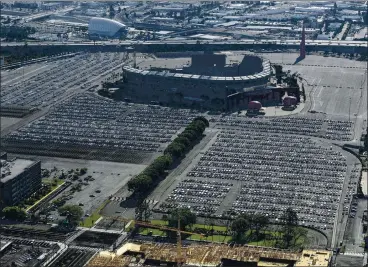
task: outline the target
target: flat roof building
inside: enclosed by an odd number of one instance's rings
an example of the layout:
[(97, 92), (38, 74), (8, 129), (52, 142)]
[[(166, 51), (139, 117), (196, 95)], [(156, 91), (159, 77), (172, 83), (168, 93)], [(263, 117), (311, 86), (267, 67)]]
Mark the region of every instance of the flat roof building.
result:
[(38, 190), (41, 186), (41, 165), (40, 161), (35, 161), (23, 159), (16, 159), (12, 161), (1, 160), (0, 197), (1, 202), (5, 206), (11, 206), (15, 205), (24, 200)]

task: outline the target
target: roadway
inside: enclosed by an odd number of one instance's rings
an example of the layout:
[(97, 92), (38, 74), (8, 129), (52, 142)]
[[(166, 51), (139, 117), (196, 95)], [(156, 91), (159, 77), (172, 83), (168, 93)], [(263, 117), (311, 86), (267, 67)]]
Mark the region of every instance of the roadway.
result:
[(55, 15), (67, 13), (75, 9), (74, 7), (69, 7), (67, 8), (55, 11), (50, 11), (41, 13), (33, 14), (26, 16), (23, 18), (23, 22), (27, 22), (26, 23), (31, 21), (41, 19), (47, 17), (51, 15)]
[[(48, 41), (36, 42), (28, 42), (27, 44), (28, 46), (59, 45), (69, 45), (73, 46), (84, 45), (91, 45), (91, 46), (95, 45), (116, 46), (143, 45), (166, 44), (197, 44), (198, 40), (187, 39), (183, 40), (176, 40), (166, 39), (168, 40), (144, 41), (134, 41), (130, 40), (124, 41), (100, 41), (92, 42), (94, 41), (76, 42), (52, 42)], [(221, 45), (228, 44), (255, 44), (286, 45), (284, 46), (293, 45), (299, 45), (301, 41), (297, 40), (245, 40), (247, 39), (239, 40), (235, 40), (231, 39), (226, 41), (206, 40), (201, 40), (200, 43), (205, 44), (217, 44)], [(306, 40), (306, 46), (339, 46), (362, 47), (368, 47), (367, 42), (363, 41), (339, 41), (317, 40)], [(24, 42), (1, 42), (1, 46), (24, 46)]]

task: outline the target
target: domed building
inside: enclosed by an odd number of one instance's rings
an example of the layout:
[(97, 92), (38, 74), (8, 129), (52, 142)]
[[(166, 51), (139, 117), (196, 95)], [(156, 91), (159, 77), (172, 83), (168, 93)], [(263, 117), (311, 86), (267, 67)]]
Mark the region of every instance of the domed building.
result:
[(96, 17), (94, 18), (93, 18), (89, 21), (88, 30), (89, 35), (91, 39), (96, 38), (118, 38), (123, 35), (126, 35), (127, 31), (127, 29), (126, 25), (114, 20), (103, 18)]

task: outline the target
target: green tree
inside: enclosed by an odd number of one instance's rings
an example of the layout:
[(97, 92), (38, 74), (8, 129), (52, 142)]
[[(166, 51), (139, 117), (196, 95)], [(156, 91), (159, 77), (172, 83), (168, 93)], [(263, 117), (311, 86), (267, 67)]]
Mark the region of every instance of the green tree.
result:
[(17, 206), (11, 206), (9, 207), (5, 207), (2, 211), (3, 216), (6, 216), (4, 217), (11, 220), (24, 221), (27, 217), (26, 211), (21, 208)]
[(231, 231), (233, 240), (238, 243), (244, 243), (245, 241), (245, 236), (247, 231), (251, 229), (251, 222), (250, 217), (245, 214), (241, 214), (243, 215), (240, 215), (232, 222), (231, 227)]
[(186, 129), (178, 136), (182, 136), (187, 138), (191, 141), (194, 141), (198, 139), (199, 135), (196, 131), (190, 129)]
[(62, 216), (67, 216), (67, 220), (70, 225), (78, 225), (83, 215), (83, 211), (82, 208), (77, 205), (64, 205), (58, 209), (59, 214)]
[(302, 227), (296, 227), (294, 230), (294, 234), (293, 239), (291, 242), (291, 246), (294, 248), (302, 248), (308, 243), (308, 239), (307, 234), (308, 236), (308, 230)]
[(283, 241), (282, 246), (285, 248), (289, 248), (292, 243), (292, 242), (295, 237), (295, 231), (298, 225), (298, 218), (297, 214), (292, 208), (288, 208), (282, 215), (280, 219), (281, 225), (281, 230), (283, 237)]
[(172, 142), (164, 151), (165, 156), (166, 155), (168, 154), (175, 158), (178, 158), (182, 156), (185, 150), (185, 149), (184, 145), (181, 144), (176, 142)]
[(184, 145), (187, 149), (188, 148), (191, 146), (191, 142), (187, 137), (183, 136), (179, 136), (173, 141), (176, 142), (177, 142)]
[[(193, 120), (196, 121), (201, 121), (206, 125), (204, 126), (209, 127), (209, 122), (205, 117), (201, 116), (197, 117)], [(205, 96), (208, 101), (209, 97), (207, 96)]]
[(206, 127), (205, 123), (201, 121), (197, 120), (198, 121), (194, 121), (188, 125), (186, 129), (191, 129), (195, 131), (200, 135), (202, 133), (203, 133)]
[(149, 219), (151, 215), (151, 211), (148, 204), (146, 200), (143, 201), (143, 202), (139, 204), (135, 210), (135, 219), (141, 221), (149, 221)]
[(110, 4), (109, 11), (109, 17), (112, 18), (115, 16), (115, 11), (112, 4), (111, 6)]
[(267, 216), (260, 214), (254, 214), (252, 217), (252, 226), (251, 226), (254, 231), (255, 229), (255, 234), (258, 241), (260, 238), (260, 233), (263, 229), (267, 227), (269, 223), (269, 220)]
[(87, 173), (88, 168), (87, 170), (87, 168), (81, 168), (80, 171), (80, 175), (85, 175), (83, 174)]
[(166, 169), (170, 167), (173, 162), (172, 157), (169, 155), (163, 155), (161, 156), (160, 156), (155, 160), (153, 164), (158, 165), (162, 168)]
[(144, 193), (148, 191), (151, 187), (153, 182), (151, 177), (143, 174), (141, 174), (131, 179), (128, 183), (128, 189), (129, 191), (133, 191), (136, 193)]
[(168, 218), (168, 224), (169, 226), (174, 228), (178, 228), (178, 221), (180, 216), (180, 229), (185, 231), (186, 227), (190, 227), (194, 224), (196, 223), (196, 219), (197, 219), (195, 214), (191, 212), (192, 211), (188, 208), (178, 208), (171, 210), (169, 215)]
[(66, 177), (65, 173), (62, 171), (61, 176), (60, 174), (59, 179), (65, 179)]
[(146, 175), (152, 178), (152, 180), (154, 180), (160, 177), (161, 174), (162, 173), (160, 172), (164, 170), (159, 168), (159, 167), (152, 165), (149, 166), (144, 170), (142, 174), (145, 175)]

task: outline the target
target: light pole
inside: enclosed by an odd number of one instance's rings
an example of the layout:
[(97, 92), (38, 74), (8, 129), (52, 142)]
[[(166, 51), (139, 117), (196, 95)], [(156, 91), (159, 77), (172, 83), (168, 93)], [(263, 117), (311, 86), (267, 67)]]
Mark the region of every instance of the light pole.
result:
[(350, 116), (351, 102), (351, 97), (349, 97), (349, 123), (350, 121)]

